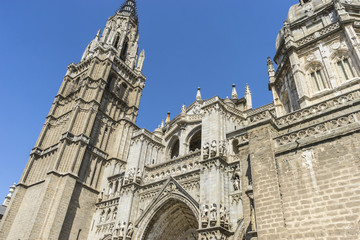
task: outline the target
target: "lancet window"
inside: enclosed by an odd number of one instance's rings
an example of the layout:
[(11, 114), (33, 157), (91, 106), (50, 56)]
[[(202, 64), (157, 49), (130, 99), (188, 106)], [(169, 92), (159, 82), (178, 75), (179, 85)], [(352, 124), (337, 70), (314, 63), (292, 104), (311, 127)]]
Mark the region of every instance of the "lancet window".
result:
[(127, 38), (124, 42), (121, 50), (120, 59), (124, 61), (126, 60), (127, 50), (128, 52), (128, 40)]
[(351, 79), (355, 77), (355, 75), (350, 63), (350, 60), (348, 56), (340, 56), (342, 57), (338, 57), (336, 61), (337, 66), (339, 75), (341, 79), (345, 81)]
[(121, 36), (117, 35), (114, 42), (113, 46), (117, 49), (119, 46), (120, 37)]
[(327, 88), (327, 86), (324, 74), (322, 68), (319, 66), (318, 66), (310, 69), (310, 73), (312, 85), (314, 88), (316, 92), (320, 91), (326, 88)]

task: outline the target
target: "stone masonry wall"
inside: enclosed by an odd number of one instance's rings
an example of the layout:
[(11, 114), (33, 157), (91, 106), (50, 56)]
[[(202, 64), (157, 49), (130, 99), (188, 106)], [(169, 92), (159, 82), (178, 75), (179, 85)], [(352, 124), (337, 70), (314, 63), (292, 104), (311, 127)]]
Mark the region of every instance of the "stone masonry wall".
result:
[(342, 239), (353, 240), (360, 239), (360, 148), (359, 144), (360, 140), (360, 133), (341, 137), (317, 144), (304, 149), (298, 149), (283, 155), (277, 157), (279, 169), (279, 175), (286, 227), (288, 235), (288, 239), (317, 239), (338, 240)]

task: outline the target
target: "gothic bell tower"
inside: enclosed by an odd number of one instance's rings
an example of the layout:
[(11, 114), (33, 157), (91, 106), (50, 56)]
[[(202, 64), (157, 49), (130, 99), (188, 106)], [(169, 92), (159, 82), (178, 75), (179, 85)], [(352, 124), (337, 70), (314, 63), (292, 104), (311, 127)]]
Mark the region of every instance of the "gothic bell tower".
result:
[(100, 29), (87, 47), (79, 63), (75, 64), (70, 64), (59, 91), (56, 96), (36, 144), (17, 187), (13, 198), (0, 226), (0, 239), (86, 239), (91, 226), (91, 218), (101, 187), (106, 167), (111, 162), (115, 162), (120, 166), (126, 164), (132, 133), (137, 127), (135, 123), (138, 113), (140, 100), (146, 79), (142, 72), (145, 55), (144, 51), (138, 54), (138, 19), (135, 0), (127, 0), (113, 16), (109, 18), (102, 34)]

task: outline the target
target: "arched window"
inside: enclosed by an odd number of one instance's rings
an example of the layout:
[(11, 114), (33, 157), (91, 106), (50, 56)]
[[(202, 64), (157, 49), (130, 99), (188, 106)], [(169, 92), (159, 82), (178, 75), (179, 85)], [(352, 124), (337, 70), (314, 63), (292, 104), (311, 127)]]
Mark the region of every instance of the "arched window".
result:
[(314, 88), (316, 92), (320, 91), (328, 87), (326, 83), (324, 74), (322, 68), (319, 66), (318, 66), (310, 69), (310, 74), (313, 88)]
[(337, 67), (340, 78), (344, 81), (351, 79), (355, 77), (354, 72), (351, 66), (349, 57), (347, 56), (340, 56), (342, 57), (338, 57), (336, 60)]
[(180, 143), (178, 138), (176, 138), (173, 142), (170, 149), (170, 158), (172, 159), (179, 156)]
[(119, 46), (120, 37), (121, 36), (117, 35), (114, 42), (113, 46), (117, 49)]
[(126, 60), (126, 57), (128, 49), (128, 40), (127, 38), (124, 42), (124, 43), (121, 50), (120, 59), (124, 61)]
[(194, 134), (191, 138), (189, 146), (189, 151), (193, 152), (201, 149), (201, 130), (200, 130)]
[(124, 98), (126, 94), (126, 91), (128, 87), (126, 83), (122, 83), (120, 86), (119, 95), (120, 98)]

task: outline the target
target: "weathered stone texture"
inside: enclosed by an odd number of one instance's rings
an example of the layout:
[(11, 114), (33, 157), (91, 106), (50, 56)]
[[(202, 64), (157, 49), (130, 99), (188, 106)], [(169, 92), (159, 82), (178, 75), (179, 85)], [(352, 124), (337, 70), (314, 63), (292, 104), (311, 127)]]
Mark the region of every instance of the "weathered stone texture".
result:
[(360, 159), (360, 149), (358, 146), (360, 139), (360, 134), (356, 133), (334, 139), (305, 148), (294, 151), (277, 157), (277, 161), (279, 166), (279, 176), (283, 201), (286, 226), (290, 239), (306, 239), (312, 237), (317, 238), (330, 239), (359, 239), (358, 225), (360, 206), (360, 171), (359, 167)]

